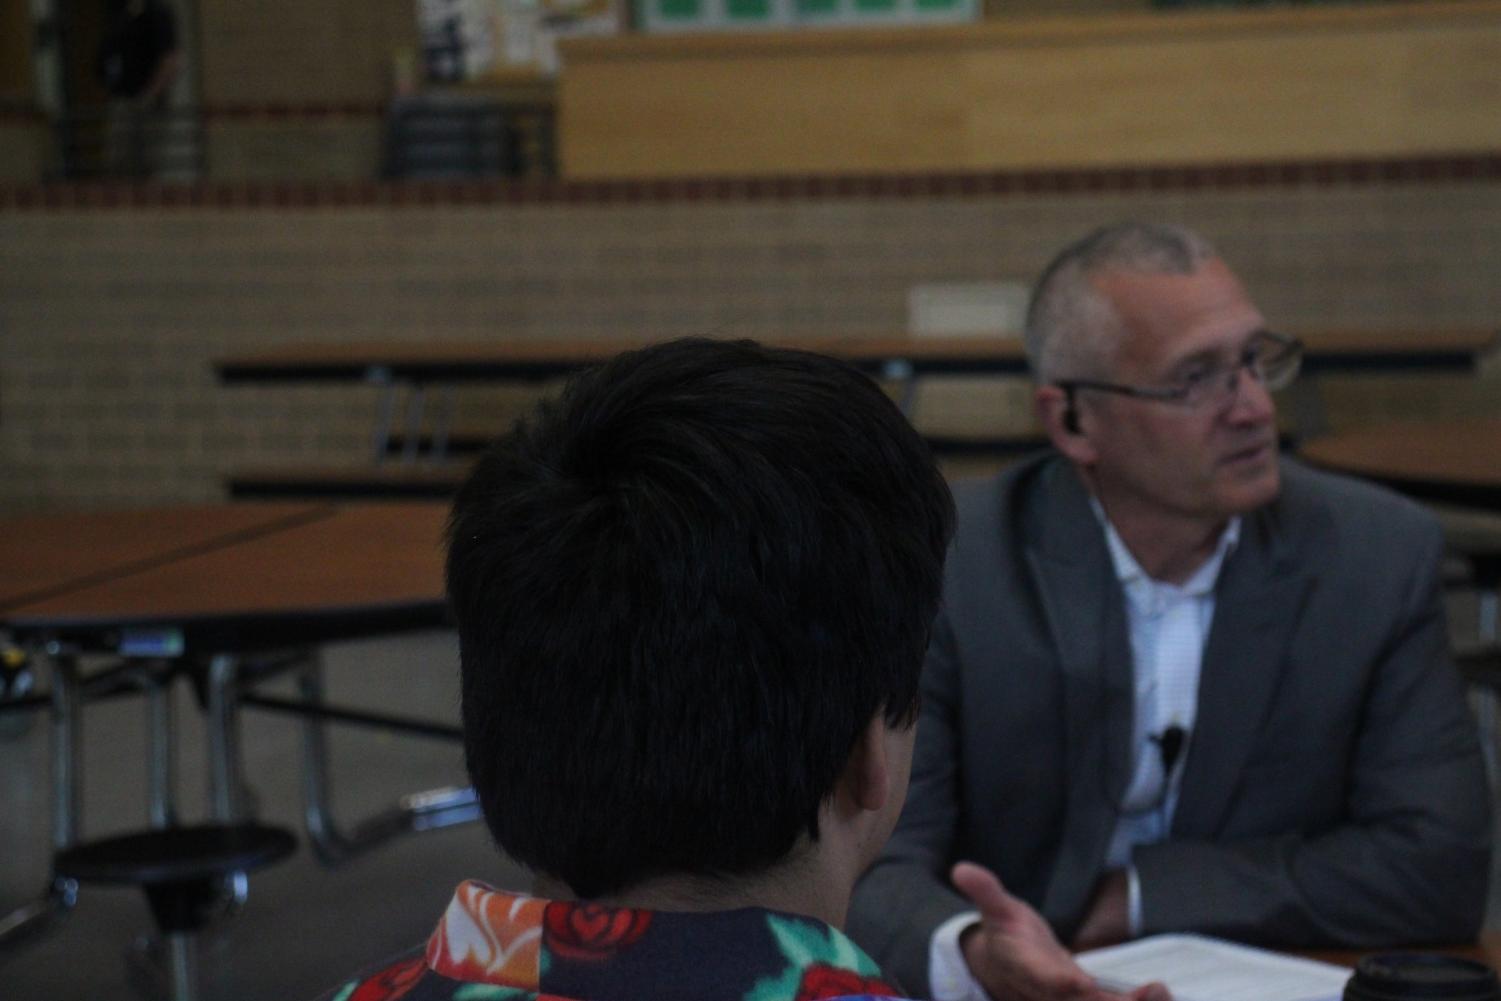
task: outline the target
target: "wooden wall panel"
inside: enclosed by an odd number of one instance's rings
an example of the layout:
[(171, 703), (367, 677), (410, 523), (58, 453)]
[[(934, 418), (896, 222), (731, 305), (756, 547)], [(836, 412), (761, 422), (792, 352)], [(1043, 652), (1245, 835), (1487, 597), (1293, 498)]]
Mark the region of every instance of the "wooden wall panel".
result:
[(244, 3), (233, 0), (199, 0), (201, 97), (207, 104), (246, 104), (330, 102), (379, 102), (389, 97), (393, 58), (399, 50), (419, 50), (414, 0), (324, 0), (314, 3), (280, 0)]
[(956, 27), (716, 36), (594, 39), (566, 43), (559, 137), (564, 171), (574, 177), (723, 175), (1006, 168), (1349, 157), (1501, 149), (1501, 1), (1468, 0), (1343, 8), (1192, 13), (1147, 13), (1091, 18), (1026, 19)]

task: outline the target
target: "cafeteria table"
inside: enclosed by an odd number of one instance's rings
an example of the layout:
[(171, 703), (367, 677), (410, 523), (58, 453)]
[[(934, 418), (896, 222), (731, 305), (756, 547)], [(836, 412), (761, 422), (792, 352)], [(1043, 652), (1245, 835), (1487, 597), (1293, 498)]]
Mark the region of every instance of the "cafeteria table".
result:
[[(214, 369), (225, 384), (331, 382), (358, 382), (382, 387), (373, 438), (376, 463), (386, 458), (399, 410), (404, 412), (406, 460), (417, 459), (424, 421), (427, 386), (434, 384), (450, 387), (436, 408), (430, 455), (442, 459), (453, 408), (451, 386), (460, 383), (537, 382), (565, 375), (653, 341), (645, 338), (534, 338), (460, 341), (300, 343), (217, 360)], [(901, 386), (903, 407), (911, 415), (918, 377), (937, 375), (1023, 376), (1028, 372), (1025, 352), (1019, 335), (920, 336), (879, 334), (797, 338), (759, 337), (766, 344), (816, 351), (840, 359)], [(1341, 373), (1473, 372), (1498, 342), (1496, 330), (1436, 331), (1292, 331), (1305, 341), (1304, 373), (1313, 376)], [(1309, 434), (1322, 428), (1324, 419), (1314, 379), (1307, 381), (1294, 402), (1299, 432)], [(401, 392), (407, 392), (405, 407), (398, 402)]]
[[(446, 505), (385, 503), (354, 505), (238, 504), (95, 514), (43, 515), (0, 521), (0, 563), (9, 569), (0, 598), (0, 629), (53, 666), (56, 778), (53, 840), (61, 851), (79, 840), (81, 708), (92, 679), (84, 677), (78, 660), (88, 654), (110, 655), (120, 664), (105, 673), (145, 664), (157, 670), (153, 691), (179, 673), (201, 686), (208, 711), (211, 807), (215, 820), (242, 820), (249, 812), (236, 737), (241, 706), (304, 714), (306, 819), (326, 858), (347, 857), (401, 830), (434, 828), (475, 818), (479, 811), (465, 790), (405, 796), (397, 809), (361, 824), (356, 837), (340, 836), (326, 812), (320, 725), (326, 720), (347, 720), (446, 737), (457, 731), (439, 725), (348, 711), (323, 704), (317, 660), (280, 654), (339, 640), (438, 626), (444, 622), (441, 535)], [(72, 902), (48, 899), (0, 920), (0, 944), (44, 921)], [(302, 700), (268, 698), (255, 692), (256, 683), (289, 668), (299, 672)], [(154, 827), (173, 822), (169, 782), (152, 794)], [(1477, 945), (1451, 950), (1493, 962), (1501, 955), (1501, 941), (1489, 934)], [(1351, 964), (1359, 953), (1320, 952), (1317, 957)]]
[(1365, 427), (1317, 438), (1304, 443), (1300, 454), (1313, 464), (1376, 480), (1422, 500), (1501, 511), (1501, 417)]
[(1309, 958), (1338, 965), (1352, 967), (1363, 957), (1377, 953), (1408, 952), (1433, 952), (1478, 961), (1496, 969), (1501, 969), (1501, 932), (1489, 930), (1482, 932), (1475, 943), (1466, 945), (1446, 946), (1421, 945), (1375, 950), (1334, 949), (1300, 950), (1294, 953)]
[[(168, 685), (179, 676), (191, 680), (206, 712), (211, 819), (238, 822), (250, 815), (238, 744), (240, 710), (246, 705), (303, 717), (305, 818), (314, 847), (327, 862), (345, 859), (401, 831), (433, 828), (475, 819), (479, 813), (469, 789), (449, 789), (403, 797), (396, 807), (343, 834), (330, 816), (323, 725), (331, 719), (456, 740), (457, 726), (340, 708), (324, 703), (317, 647), (336, 641), (438, 627), (448, 621), (442, 583), (442, 533), (448, 507), (442, 504), (387, 503), (351, 505), (236, 504), (123, 512), (32, 516), (0, 522), (0, 564), (9, 568), (0, 602), (0, 631), (51, 669), (53, 718), (53, 841), (59, 851), (79, 843), (84, 696), (112, 686), (138, 687), (151, 697), (148, 786), (152, 827), (175, 823)], [(72, 903), (49, 897), (0, 920), (0, 943)], [(254, 691), (260, 681), (295, 671), (302, 698), (273, 698)], [(85, 674), (81, 661), (92, 654), (110, 665)]]
[[(218, 360), (214, 368), (225, 383), (357, 381), (385, 385), (397, 382), (540, 381), (566, 374), (654, 342), (646, 338), (535, 338), (455, 341), (299, 343)], [(871, 373), (897, 379), (906, 375), (1027, 374), (1027, 361), (1019, 335), (898, 335), (884, 334), (794, 338), (758, 337), (764, 344), (814, 351), (844, 360)], [(1497, 333), (1491, 330), (1460, 331), (1334, 331), (1296, 332), (1307, 345), (1307, 371), (1474, 371), (1481, 356), (1496, 345)]]
[(148, 513), (137, 511), (111, 511), (59, 516), (46, 514), (14, 517), (0, 522), (0, 611), (169, 561), (179, 555), (211, 548), (325, 515), (327, 506), (267, 503), (226, 506), (187, 506), (156, 509)]

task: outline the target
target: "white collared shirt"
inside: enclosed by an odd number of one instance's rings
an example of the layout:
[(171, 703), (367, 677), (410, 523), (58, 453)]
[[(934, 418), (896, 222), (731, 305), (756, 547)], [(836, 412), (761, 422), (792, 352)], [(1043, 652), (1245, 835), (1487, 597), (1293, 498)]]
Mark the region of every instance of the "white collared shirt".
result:
[[(1169, 833), (1187, 750), (1192, 741), (1203, 652), (1215, 609), (1215, 587), (1225, 560), (1240, 540), (1241, 518), (1230, 518), (1211, 556), (1181, 585), (1155, 580), (1142, 569), (1095, 498), (1090, 503), (1104, 530), (1114, 572), (1124, 594), (1135, 681), (1132, 776), (1118, 806), (1118, 818), (1107, 853), (1106, 866), (1126, 869), (1128, 885), (1128, 918), (1132, 937), (1139, 935), (1142, 921), (1140, 884), (1131, 857), (1134, 846), (1164, 841)], [(987, 995), (966, 966), (959, 943), (961, 932), (980, 919), (977, 911), (956, 915), (937, 928), (930, 940), (929, 973), (934, 1001), (986, 1001)], [(1189, 735), (1168, 775), (1157, 738), (1172, 725)]]
[[(1203, 651), (1215, 608), (1214, 589), (1225, 559), (1239, 541), (1241, 520), (1233, 517), (1221, 534), (1213, 554), (1181, 586), (1153, 579), (1141, 568), (1095, 499), (1091, 502), (1103, 526), (1112, 563), (1125, 598), (1135, 683), (1132, 776), (1119, 804), (1119, 815), (1106, 860), (1108, 868), (1128, 867), (1134, 845), (1160, 842), (1167, 837), (1176, 802), (1187, 746), (1177, 756), (1170, 775), (1166, 774), (1159, 739), (1169, 727), (1178, 727), (1192, 739)], [(1132, 914), (1132, 934), (1140, 930), (1139, 898)]]

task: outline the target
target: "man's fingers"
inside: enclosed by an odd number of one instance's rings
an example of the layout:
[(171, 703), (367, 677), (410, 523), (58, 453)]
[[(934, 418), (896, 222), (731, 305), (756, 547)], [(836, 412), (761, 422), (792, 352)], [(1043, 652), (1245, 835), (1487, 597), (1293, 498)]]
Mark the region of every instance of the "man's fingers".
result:
[(986, 917), (999, 919), (1011, 916), (1018, 902), (1005, 890), (996, 876), (987, 868), (971, 862), (959, 862), (951, 868), (950, 877), (953, 885)]
[(994, 996), (1044, 998), (1054, 1001), (1173, 1001), (1162, 984), (1150, 984), (1125, 995), (1105, 991), (1079, 966), (1055, 938), (1045, 921), (1026, 903), (1008, 893), (994, 873), (980, 865), (960, 861), (950, 871), (951, 882), (981, 913), (987, 929), (977, 930), (973, 955), (969, 945), (962, 947), (972, 971)]

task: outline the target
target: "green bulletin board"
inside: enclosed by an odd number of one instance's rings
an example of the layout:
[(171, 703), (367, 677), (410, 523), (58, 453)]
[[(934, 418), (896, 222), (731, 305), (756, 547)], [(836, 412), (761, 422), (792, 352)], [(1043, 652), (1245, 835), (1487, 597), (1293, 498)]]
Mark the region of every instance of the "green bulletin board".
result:
[(636, 0), (636, 24), (645, 32), (661, 32), (747, 28), (792, 28), (809, 25), (849, 25), (893, 23), (953, 22), (974, 20), (978, 14), (978, 0)]

